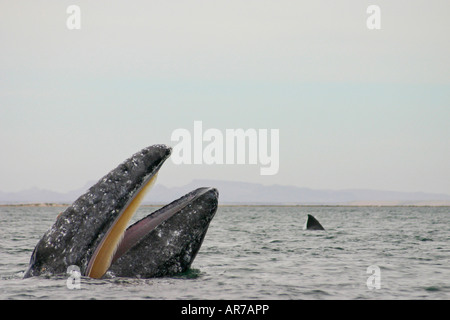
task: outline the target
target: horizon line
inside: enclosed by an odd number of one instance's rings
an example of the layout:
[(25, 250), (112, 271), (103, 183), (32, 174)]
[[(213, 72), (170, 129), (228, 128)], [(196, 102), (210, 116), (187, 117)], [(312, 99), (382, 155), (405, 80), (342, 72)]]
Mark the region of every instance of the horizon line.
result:
[[(360, 201), (337, 203), (275, 203), (263, 202), (259, 203), (255, 202), (251, 203), (239, 202), (219, 202), (218, 206), (223, 207), (450, 207), (450, 201), (429, 201), (426, 200), (422, 201), (399, 201)], [(57, 202), (18, 202), (14, 203), (0, 203), (0, 207), (69, 207), (73, 203)], [(167, 205), (167, 203), (152, 203), (148, 202), (140, 205), (140, 207), (161, 207)]]
[[(333, 191), (337, 192), (344, 191), (366, 191), (385, 192), (400, 193), (421, 194), (425, 194), (442, 195), (450, 197), (450, 193), (442, 192), (413, 191), (404, 191), (384, 189), (359, 188), (355, 187), (351, 188), (334, 189), (322, 188), (313, 188), (309, 187), (292, 185), (288, 184), (265, 184), (256, 182), (252, 182), (236, 180), (207, 179), (206, 179), (192, 179), (191, 181), (183, 185), (179, 186), (168, 186), (164, 184), (158, 184), (153, 187), (162, 186), (169, 189), (174, 188), (182, 188), (198, 181), (212, 181), (230, 183), (237, 183), (250, 184), (257, 185), (265, 187), (290, 187), (295, 188), (306, 189), (316, 191)], [(97, 182), (96, 180), (92, 180), (92, 185), (90, 181), (87, 182), (81, 187), (67, 191), (56, 191), (52, 189), (48, 189), (37, 186), (30, 187), (16, 191), (4, 191), (0, 189), (0, 193), (18, 193), (26, 191), (35, 189), (43, 191), (48, 191), (62, 194), (66, 194), (79, 191), (89, 185), (86, 190)]]

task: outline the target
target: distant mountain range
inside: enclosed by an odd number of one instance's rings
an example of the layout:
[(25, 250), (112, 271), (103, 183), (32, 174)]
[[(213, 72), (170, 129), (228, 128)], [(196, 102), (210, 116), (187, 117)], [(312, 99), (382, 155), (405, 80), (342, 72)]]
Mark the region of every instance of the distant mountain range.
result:
[[(146, 197), (143, 204), (166, 204), (180, 197), (193, 189), (206, 186), (218, 188), (219, 192), (219, 200), (221, 204), (269, 204), (280, 205), (313, 204), (332, 205), (336, 204), (347, 205), (450, 205), (450, 195), (418, 192), (402, 192), (358, 189), (336, 190), (316, 190), (302, 187), (273, 185), (267, 186), (255, 183), (207, 180), (195, 180), (185, 186), (177, 187), (167, 187), (156, 184)], [(37, 203), (71, 203), (86, 191), (93, 182), (84, 187), (67, 193), (61, 193), (37, 188), (33, 188), (17, 192), (0, 192), (0, 204)]]

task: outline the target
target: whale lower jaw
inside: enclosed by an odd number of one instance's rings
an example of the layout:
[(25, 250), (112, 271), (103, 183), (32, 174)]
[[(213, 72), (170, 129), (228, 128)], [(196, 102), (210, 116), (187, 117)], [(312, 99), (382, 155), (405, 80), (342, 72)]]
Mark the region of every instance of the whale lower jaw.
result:
[(213, 188), (199, 188), (145, 217), (128, 228), (112, 262), (109, 270), (112, 275), (122, 277), (135, 277), (146, 278), (167, 276), (186, 271), (190, 267), (202, 244), (210, 223), (216, 213), (218, 202), (218, 191)]

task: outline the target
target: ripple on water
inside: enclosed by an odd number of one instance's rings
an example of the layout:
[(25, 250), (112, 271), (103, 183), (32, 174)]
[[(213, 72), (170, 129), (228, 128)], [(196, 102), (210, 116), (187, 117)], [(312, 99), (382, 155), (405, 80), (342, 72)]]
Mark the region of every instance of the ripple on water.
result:
[[(450, 253), (448, 249), (450, 217), (447, 208), (406, 208), (290, 207), (219, 207), (192, 267), (187, 273), (168, 278), (154, 279), (127, 279), (123, 278), (97, 279), (81, 278), (81, 290), (68, 290), (65, 276), (55, 277), (41, 277), (22, 279), (32, 251), (38, 240), (54, 221), (60, 208), (9, 208), (8, 214), (3, 214), (0, 207), (0, 299), (212, 299), (389, 299), (410, 299), (425, 298), (448, 299), (450, 295), (448, 283), (448, 264)], [(381, 272), (381, 290), (367, 290), (367, 268), (371, 265), (379, 265)], [(326, 228), (327, 232), (307, 232), (302, 229), (307, 213), (314, 214)], [(140, 208), (142, 216), (147, 215), (152, 208)]]

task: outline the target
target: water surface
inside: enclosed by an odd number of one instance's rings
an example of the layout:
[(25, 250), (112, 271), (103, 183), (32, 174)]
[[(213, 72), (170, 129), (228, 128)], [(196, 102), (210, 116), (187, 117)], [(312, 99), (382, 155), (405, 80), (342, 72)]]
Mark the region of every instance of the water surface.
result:
[[(67, 275), (22, 279), (34, 247), (43, 234), (54, 222), (56, 217), (64, 208), (50, 207), (0, 207), (0, 299), (244, 299), (450, 299), (450, 208), (446, 207), (236, 207), (220, 206), (211, 224), (201, 249), (189, 272), (176, 277), (153, 279), (110, 278), (101, 280), (85, 278), (81, 279), (80, 289), (67, 289)], [(366, 273), (369, 266), (378, 267), (380, 272), (379, 283), (381, 289), (368, 289), (367, 280), (372, 274)], [(307, 214), (313, 214), (327, 231), (309, 231), (303, 230)], [(135, 220), (155, 210), (151, 207), (141, 207), (137, 213)]]

